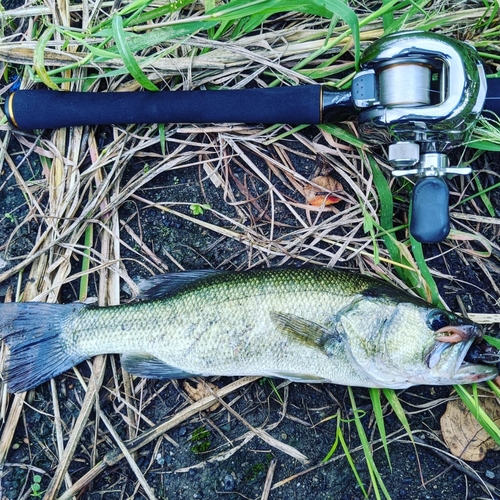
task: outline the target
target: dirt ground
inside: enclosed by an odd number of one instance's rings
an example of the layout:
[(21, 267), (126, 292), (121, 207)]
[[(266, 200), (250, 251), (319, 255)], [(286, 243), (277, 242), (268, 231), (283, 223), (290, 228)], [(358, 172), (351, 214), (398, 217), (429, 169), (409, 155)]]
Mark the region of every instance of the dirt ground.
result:
[[(198, 412), (139, 450), (134, 457), (158, 498), (171, 499), (260, 498), (270, 464), (275, 467), (269, 499), (359, 499), (362, 494), (346, 459), (335, 455), (331, 462), (323, 462), (335, 440), (338, 416), (342, 419), (341, 428), (363, 483), (368, 487), (370, 479), (352, 417), (352, 410), (345, 387), (326, 385), (305, 385), (265, 379), (250, 383), (230, 395), (227, 404), (245, 419), (243, 423), (226, 408)], [(483, 482), (488, 483), (496, 493), (500, 485), (499, 452), (489, 452), (484, 462), (467, 464), (448, 458), (441, 439), (440, 421), (452, 388), (423, 386), (401, 391), (400, 398), (419, 443), (415, 448), (393, 413), (389, 410), (385, 419), (389, 438), (390, 467), (381, 447), (367, 390), (355, 389), (358, 407), (364, 412), (363, 425), (373, 440), (373, 456), (392, 499), (430, 499), (499, 498), (495, 493), (488, 493)], [(237, 268), (244, 266), (248, 258), (248, 248), (236, 241), (219, 237), (193, 223), (136, 202), (121, 207), (120, 218), (147, 243), (167, 269), (174, 261), (187, 269), (205, 267), (207, 263), (216, 267)], [(15, 434), (2, 474), (2, 499), (25, 498), (30, 495), (34, 474), (40, 474), (42, 491), (47, 485), (54, 465), (56, 447), (52, 416), (52, 399), (48, 384), (44, 384), (31, 397)], [(137, 194), (149, 199), (208, 204), (214, 209), (230, 215), (232, 209), (197, 166), (162, 174)], [(12, 235), (17, 221), (24, 219), (26, 207), (11, 170), (4, 167), (0, 197), (0, 240), (4, 270), (36, 243), (37, 228), (28, 226)], [(455, 295), (476, 312), (495, 312), (495, 305), (485, 299), (484, 289), (489, 289), (477, 267), (450, 253), (442, 264), (434, 263), (435, 268), (445, 273), (452, 272), (457, 281), (439, 280), (441, 294), (453, 305)], [(181, 382), (135, 381), (141, 386), (140, 397), (153, 402), (142, 407), (140, 430), (168, 421), (188, 404)], [(78, 498), (144, 498), (126, 459), (108, 467), (86, 487)], [(116, 448), (99, 418), (89, 420), (69, 469), (70, 476), (75, 479)], [(58, 377), (56, 384), (61, 410), (61, 424), (68, 431), (79, 414), (83, 393), (72, 374)], [(112, 423), (125, 441), (130, 436), (122, 403), (104, 391), (99, 401), (99, 410), (112, 417)], [(130, 257), (128, 272), (135, 280), (148, 274), (140, 264), (140, 249), (132, 238), (125, 233), (123, 259)], [(267, 434), (304, 454), (302, 462), (250, 433), (248, 425), (266, 430)], [(23, 178), (42, 178), (41, 166), (34, 160), (19, 169)], [(302, 159), (294, 164), (307, 177), (316, 166), (315, 162)], [(124, 168), (122, 183), (145, 167), (138, 163)], [(63, 287), (62, 301), (75, 300), (75, 289)], [(245, 182), (245, 172), (235, 164), (232, 174)], [(12, 158), (21, 164), (22, 156), (16, 154), (16, 141), (11, 141)], [(215, 386), (222, 387), (232, 383), (229, 379), (215, 379)], [(2, 283), (2, 296), (17, 277)], [(104, 379), (110, 381), (118, 374), (109, 368)], [(198, 216), (210, 222), (214, 216), (207, 212)], [(500, 211), (499, 197), (496, 193), (492, 198)], [(85, 376), (89, 372), (85, 363), (80, 369)], [(436, 249), (430, 245), (426, 250), (430, 256)], [(186, 214), (190, 213), (188, 203), (183, 207)], [(253, 186), (257, 197), (259, 186)]]

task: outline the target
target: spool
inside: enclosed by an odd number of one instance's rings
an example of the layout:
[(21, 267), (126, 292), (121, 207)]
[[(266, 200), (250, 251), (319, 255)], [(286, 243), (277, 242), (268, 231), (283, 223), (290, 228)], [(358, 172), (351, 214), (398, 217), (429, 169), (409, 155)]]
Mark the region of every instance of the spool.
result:
[(398, 62), (383, 67), (379, 72), (380, 103), (385, 106), (408, 106), (429, 105), (431, 102), (431, 83), (432, 71), (431, 67), (422, 63)]

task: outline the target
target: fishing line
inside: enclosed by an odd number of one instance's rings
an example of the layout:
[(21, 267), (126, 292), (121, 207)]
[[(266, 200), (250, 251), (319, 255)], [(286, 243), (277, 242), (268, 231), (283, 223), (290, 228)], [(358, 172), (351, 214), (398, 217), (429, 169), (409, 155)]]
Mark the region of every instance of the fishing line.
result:
[[(380, 104), (388, 106), (415, 105), (429, 105), (431, 102), (431, 86), (432, 70), (430, 66), (420, 63), (395, 63), (383, 67), (379, 73), (380, 97)], [(417, 81), (422, 85), (414, 85)]]

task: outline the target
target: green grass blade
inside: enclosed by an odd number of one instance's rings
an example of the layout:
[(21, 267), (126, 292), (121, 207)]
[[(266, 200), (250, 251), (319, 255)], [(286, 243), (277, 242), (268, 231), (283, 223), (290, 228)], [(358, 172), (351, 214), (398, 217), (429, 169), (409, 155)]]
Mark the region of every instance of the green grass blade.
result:
[[(215, 0), (203, 0), (204, 8), (205, 8), (205, 12), (209, 12), (215, 8), (216, 4)], [(207, 34), (209, 39), (214, 39), (215, 31), (215, 27), (211, 27), (207, 29)]]
[(331, 134), (341, 140), (357, 148), (364, 149), (366, 146), (364, 142), (356, 137), (355, 135), (349, 132), (340, 126), (331, 124), (323, 124), (318, 126), (319, 128)]
[[(384, 34), (394, 33), (404, 29), (405, 24), (415, 19), (416, 16), (420, 17), (425, 16), (427, 19), (427, 13), (424, 8), (428, 5), (428, 0), (421, 0), (419, 5), (414, 1), (401, 2), (395, 5), (394, 2), (385, 0), (382, 5), (385, 7), (390, 7), (382, 15), (384, 30)], [(406, 8), (409, 6), (411, 7), (402, 13), (398, 12), (397, 19), (394, 15), (395, 12)], [(423, 29), (420, 26), (419, 29)]]
[(280, 394), (277, 388), (272, 379), (267, 379), (271, 387), (273, 392), (277, 398), (279, 402), (283, 405), (284, 405), (284, 403), (283, 399)]
[[(388, 11), (390, 12), (385, 13), (382, 17), (384, 32), (384, 33), (388, 33), (391, 32), (391, 29), (394, 24), (395, 20), (393, 11)], [(389, 1), (385, 0), (381, 3), (383, 3), (383, 5), (387, 5), (388, 2)]]
[[(436, 283), (425, 260), (423, 252), (422, 244), (419, 242), (410, 234), (410, 238), (412, 251), (414, 257), (421, 274), (428, 288), (422, 290), (423, 294), (421, 294), (426, 300), (430, 300), (434, 305), (443, 305), (440, 300), (439, 295), (439, 291)], [(430, 291), (430, 298), (428, 295), (427, 291)]]
[[(314, 0), (307, 2), (300, 0), (232, 0), (227, 3), (220, 6), (207, 13), (206, 19), (230, 20), (238, 20), (243, 17), (260, 16), (264, 15), (268, 17), (274, 14), (278, 13), (295, 11), (327, 18), (331, 17), (331, 11), (326, 4), (331, 0), (322, 1), (318, 0)], [(338, 0), (332, 0), (336, 3), (343, 3)]]
[(412, 432), (410, 427), (404, 410), (398, 397), (396, 393), (393, 389), (383, 389), (384, 395), (389, 403), (393, 409), (397, 417), (403, 426), (413, 444), (415, 445), (413, 439)]
[(378, 265), (380, 262), (380, 257), (379, 246), (376, 237), (374, 228), (375, 226), (375, 221), (372, 216), (366, 208), (362, 200), (359, 200), (363, 216), (363, 230), (365, 234), (369, 234), (372, 242), (373, 250), (373, 260), (375, 265)]
[(473, 199), (495, 189), (500, 188), (500, 182), (499, 182), (492, 185), (487, 188), (482, 189), (482, 191), (463, 199), (460, 204), (464, 204)]
[[(286, 12), (295, 11), (330, 19), (336, 16), (342, 18), (349, 27), (349, 31), (353, 36), (356, 67), (359, 67), (360, 51), (360, 25), (356, 14), (343, 0), (311, 0), (307, 2), (300, 0), (233, 0), (214, 9), (198, 19), (204, 21), (215, 21), (226, 23), (225, 30), (229, 21), (239, 21), (243, 18), (249, 17), (240, 28), (239, 34), (246, 33), (265, 21), (269, 17), (274, 14)], [(216, 36), (221, 36), (218, 31)]]
[(500, 339), (498, 338), (487, 335), (484, 335), (484, 338), (488, 343), (497, 348), (500, 349)]
[(419, 455), (417, 449), (409, 423), (406, 417), (406, 414), (396, 393), (393, 389), (383, 389), (384, 395), (394, 411), (398, 419), (403, 426), (413, 445), (415, 451), (415, 455), (419, 466), (419, 470), (421, 470), (420, 461)]
[(487, 140), (473, 140), (467, 144), (467, 146), (476, 149), (484, 151), (495, 152), (499, 152), (500, 150), (500, 144)]
[(382, 406), (381, 399), (381, 393), (380, 389), (370, 388), (369, 392), (372, 403), (374, 413), (377, 426), (379, 432), (386, 456), (391, 472), (392, 470), (392, 466), (389, 453), (388, 446), (387, 437), (385, 427), (385, 423)]
[[(383, 231), (382, 235), (386, 247), (393, 261), (412, 268), (414, 267), (402, 253), (401, 248), (401, 244), (391, 233), (393, 229), (393, 218), (394, 204), (393, 195), (387, 180), (372, 155), (366, 154), (372, 171), (374, 185), (378, 195), (380, 203), (380, 226)], [(395, 267), (397, 272), (401, 278), (415, 286), (418, 284), (414, 273), (402, 268)]]
[[(141, 12), (147, 7), (151, 5), (154, 0), (134, 0), (127, 5), (123, 6), (117, 13), (117, 15), (122, 16), (135, 15), (138, 11)], [(174, 2), (169, 2), (167, 6), (168, 9), (166, 13), (169, 13), (176, 10), (174, 6), (180, 2), (176, 1)]]
[[(374, 184), (378, 194), (380, 202), (380, 222), (381, 226), (384, 230), (389, 231), (393, 229), (393, 217), (394, 205), (393, 196), (389, 185), (379, 166), (373, 156), (367, 155), (373, 175)], [(399, 254), (399, 251), (394, 247), (392, 239), (384, 239), (392, 258)]]
[(329, 451), (323, 460), (323, 462), (327, 462), (334, 454), (338, 446), (339, 442), (339, 435), (341, 434), (340, 429), (340, 410), (338, 410), (336, 415), (329, 418), (336, 418), (337, 421), (336, 432), (335, 440)]
[[(133, 26), (141, 24), (145, 24), (148, 22), (179, 11), (193, 1), (191, 0), (177, 0), (177, 1), (168, 3), (159, 7), (157, 7), (147, 12), (144, 12), (139, 15), (134, 17), (132, 21), (127, 22), (127, 26)], [(127, 6), (119, 12), (119, 15), (125, 16), (136, 11), (131, 6)], [(147, 3), (153, 3), (152, 1)]]
[(42, 82), (49, 88), (55, 90), (59, 90), (58, 86), (54, 83), (47, 72), (44, 62), (45, 58), (45, 49), (47, 44), (50, 40), (55, 32), (55, 26), (50, 26), (44, 32), (37, 43), (34, 51), (33, 62), (33, 66), (36, 73)]
[(356, 468), (354, 460), (350, 452), (342, 432), (341, 425), (340, 425), (343, 420), (341, 419), (340, 410), (338, 410), (335, 416), (329, 417), (328, 420), (335, 418), (337, 420), (336, 431), (336, 435), (335, 440), (331, 448), (326, 456), (323, 460), (323, 462), (327, 462), (333, 455), (338, 447), (338, 445), (340, 442), (347, 460), (355, 477), (357, 482), (361, 489), (363, 493), (365, 498), (368, 498), (368, 493), (367, 493), (362, 481)]
[[(478, 121), (476, 126), (474, 129), (471, 140), (467, 144), (467, 146), (479, 150), (496, 152), (500, 151), (500, 119), (497, 115), (488, 114), (488, 116), (481, 116)], [(484, 54), (482, 55), (486, 56), (488, 55)]]
[(490, 380), (491, 381), (487, 381), (487, 384), (494, 393), (497, 398), (500, 398), (500, 389), (496, 383), (494, 381)]
[(496, 217), (496, 212), (490, 199), (486, 194), (486, 193), (484, 189), (478, 176), (474, 176), (474, 180), (478, 191), (478, 193), (481, 198), (481, 199), (489, 213), (490, 217)]
[[(410, 237), (412, 247), (414, 262), (410, 261), (411, 257), (407, 252), (407, 248), (390, 233), (393, 228), (393, 214), (394, 204), (392, 192), (386, 179), (374, 158), (369, 154), (367, 155), (372, 171), (374, 184), (378, 194), (380, 202), (380, 223), (381, 227), (384, 231), (382, 235), (387, 249), (388, 250), (392, 260), (403, 265), (405, 267), (396, 268), (397, 274), (415, 291), (426, 300), (429, 300), (436, 304), (439, 304), (439, 293), (435, 282), (425, 261), (421, 244)], [(407, 267), (415, 269), (414, 271), (409, 271)], [(420, 270), (420, 274), (416, 271)]]
[(476, 384), (472, 384), (472, 394), (467, 390), (466, 386), (454, 386), (455, 390), (474, 417), (475, 417), (484, 429), (499, 446), (500, 444), (500, 429), (479, 405), (477, 399), (477, 392)]
[[(201, 30), (209, 28), (216, 25), (216, 20), (211, 23), (198, 21), (187, 21), (181, 24), (155, 29), (143, 34), (127, 33), (126, 41), (128, 49), (132, 54), (161, 44), (188, 37)], [(114, 37), (114, 33), (112, 29), (105, 29), (94, 35), (101, 38)], [(120, 53), (117, 47), (110, 47), (105, 50), (115, 56)]]
[(165, 124), (161, 122), (158, 126), (159, 136), (160, 140), (160, 144), (162, 155), (165, 156), (166, 154), (166, 143)]
[(121, 16), (115, 16), (112, 23), (113, 31), (113, 35), (118, 50), (125, 66), (133, 78), (142, 86), (146, 89), (152, 91), (159, 91), (158, 87), (152, 82), (146, 76), (139, 66), (133, 55), (133, 54), (128, 45), (125, 32), (123, 28), (123, 20)]
[[(352, 27), (340, 35), (326, 43), (322, 48), (315, 51), (309, 56), (304, 58), (301, 62), (295, 65), (293, 69), (297, 71), (316, 59), (333, 47), (338, 46), (349, 36), (353, 34), (353, 40), (356, 48), (359, 43), (359, 28), (367, 25), (389, 12), (398, 10), (400, 8), (408, 5), (408, 2), (402, 2), (399, 0), (389, 0), (388, 2), (375, 12), (369, 14), (361, 20), (357, 20), (358, 24), (353, 31)], [(356, 68), (360, 67), (356, 58), (355, 63)], [(332, 11), (332, 14), (339, 14), (341, 13)], [(344, 17), (344, 19), (348, 25), (349, 23)], [(355, 22), (353, 18), (351, 22)], [(349, 15), (349, 20), (351, 19)]]
[(80, 280), (79, 301), (82, 302), (86, 300), (88, 291), (88, 284), (89, 276), (88, 271), (90, 267), (90, 254), (92, 246), (93, 238), (93, 225), (91, 224), (85, 229), (84, 242), (84, 246), (81, 269), (82, 273)]
[(390, 496), (380, 475), (373, 458), (368, 438), (365, 432), (363, 425), (361, 421), (360, 414), (357, 408), (352, 387), (347, 387), (354, 415), (355, 424), (361, 443), (364, 453), (373, 487), (376, 498), (380, 500), (380, 489), (386, 498), (390, 500)]
[(364, 486), (361, 478), (358, 472), (353, 458), (350, 452), (347, 444), (343, 435), (342, 431), (340, 429), (338, 437), (347, 460), (356, 479), (357, 483), (362, 491), (365, 498), (368, 498), (368, 494)]
[(98, 46), (93, 45), (87, 42), (81, 33), (77, 33), (73, 31), (69, 30), (60, 30), (61, 35), (62, 35), (66, 38), (72, 39), (80, 44), (88, 50), (89, 54), (84, 58), (80, 64), (84, 64), (88, 62), (89, 58), (93, 55), (96, 57), (101, 57), (103, 60), (116, 58), (116, 51), (102, 49), (100, 45)]
[(358, 18), (355, 12), (347, 5), (343, 2), (338, 0), (324, 0), (324, 4), (333, 15), (337, 15), (343, 19), (349, 27), (353, 35), (355, 59), (355, 64), (356, 70), (359, 70), (360, 58), (360, 28)]

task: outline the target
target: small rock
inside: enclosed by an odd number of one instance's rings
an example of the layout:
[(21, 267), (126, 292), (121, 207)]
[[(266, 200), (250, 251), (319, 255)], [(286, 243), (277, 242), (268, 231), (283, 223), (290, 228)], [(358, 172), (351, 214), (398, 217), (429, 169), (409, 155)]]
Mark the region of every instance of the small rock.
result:
[(227, 474), (224, 476), (223, 483), (224, 491), (228, 492), (233, 491), (235, 486), (235, 482), (234, 478), (231, 474)]
[(487, 470), (485, 472), (486, 477), (490, 479), (494, 479), (495, 477), (495, 473), (493, 471)]

